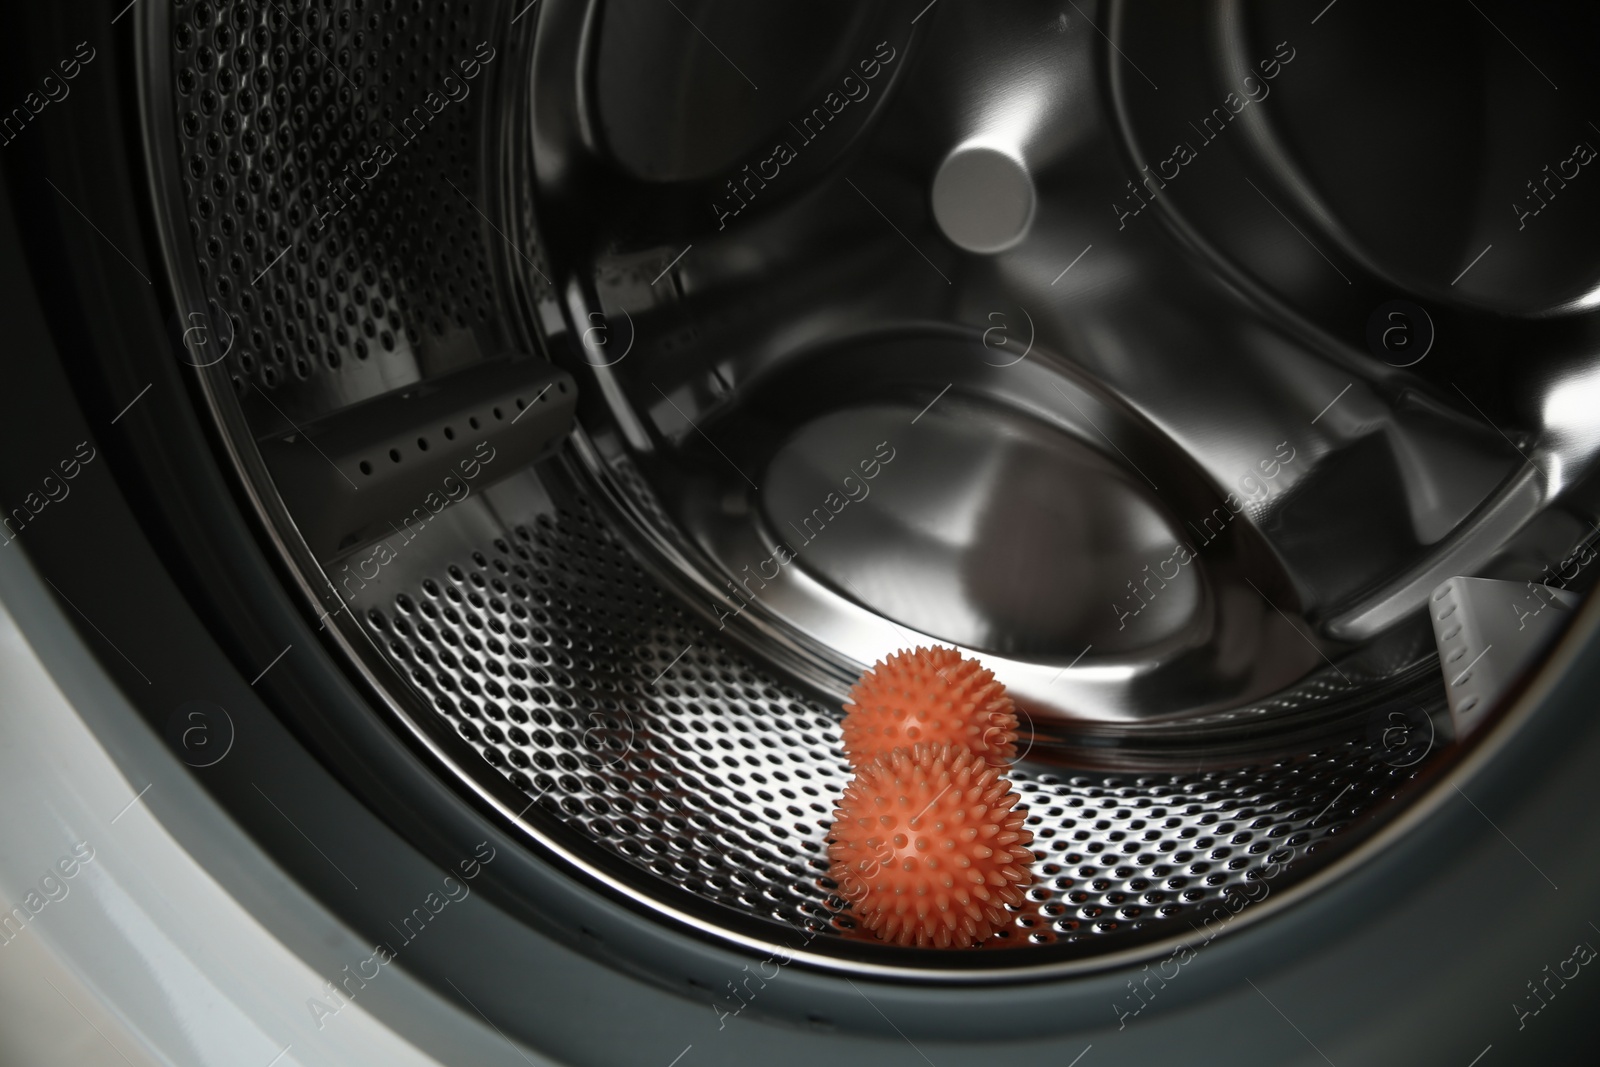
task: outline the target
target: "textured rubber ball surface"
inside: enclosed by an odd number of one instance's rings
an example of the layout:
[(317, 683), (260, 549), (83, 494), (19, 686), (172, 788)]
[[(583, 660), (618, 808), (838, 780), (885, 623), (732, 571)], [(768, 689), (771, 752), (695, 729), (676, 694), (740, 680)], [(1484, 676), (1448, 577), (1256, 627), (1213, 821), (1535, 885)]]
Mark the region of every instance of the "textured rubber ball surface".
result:
[(882, 940), (904, 946), (955, 948), (977, 947), (1012, 925), (1032, 879), (1031, 832), (1023, 828), (1026, 813), (1008, 779), (970, 750), (955, 746), (922, 744), (867, 762), (844, 791), (829, 844), (830, 876), (864, 929)]
[(948, 647), (922, 647), (890, 655), (867, 670), (849, 692), (841, 740), (848, 760), (855, 767), (898, 748), (922, 744), (948, 744), (966, 747), (994, 766), (1008, 766), (1017, 756), (1018, 721), (1011, 698), (990, 671)]

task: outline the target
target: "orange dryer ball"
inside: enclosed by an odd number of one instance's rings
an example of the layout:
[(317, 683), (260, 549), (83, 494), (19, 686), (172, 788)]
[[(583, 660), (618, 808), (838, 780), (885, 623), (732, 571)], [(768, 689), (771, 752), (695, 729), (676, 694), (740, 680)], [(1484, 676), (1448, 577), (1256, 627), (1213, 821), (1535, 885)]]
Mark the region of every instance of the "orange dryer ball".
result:
[(966, 748), (944, 744), (898, 749), (863, 766), (843, 794), (829, 841), (830, 877), (865, 929), (880, 940), (904, 946), (959, 948), (977, 947), (1014, 922), (1005, 905), (1020, 906), (1031, 880), (1031, 832), (1023, 828), (1026, 812), (1005, 776)]
[(963, 745), (992, 765), (1004, 767), (1015, 759), (1018, 721), (1012, 701), (990, 671), (949, 647), (918, 648), (889, 655), (864, 673), (849, 692), (842, 729), (843, 750), (854, 768), (877, 756), (919, 743)]

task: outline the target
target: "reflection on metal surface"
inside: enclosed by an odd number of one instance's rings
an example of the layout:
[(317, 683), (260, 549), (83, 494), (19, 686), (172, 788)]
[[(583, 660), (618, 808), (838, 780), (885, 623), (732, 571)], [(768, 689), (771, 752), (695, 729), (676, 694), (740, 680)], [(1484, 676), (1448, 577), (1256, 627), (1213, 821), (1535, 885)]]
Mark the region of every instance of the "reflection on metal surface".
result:
[[(1516, 471), (1520, 458), (1497, 426), (1456, 398), (1394, 387), (1388, 367), (1337, 359), (1216, 285), (1204, 262), (1172, 259), (1164, 233), (1126, 231), (1088, 206), (1121, 167), (1102, 141), (1047, 136), (1033, 117), (1083, 97), (1093, 44), (1066, 36), (1025, 38), (1023, 13), (980, 22), (948, 15), (914, 58), (949, 74), (942, 80), (880, 86), (883, 116), (963, 146), (952, 154), (883, 133), (826, 185), (874, 189), (870, 205), (826, 189), (746, 225), (681, 230), (696, 252), (679, 289), (636, 312), (642, 362), (605, 380), (605, 408), (589, 407), (584, 427), (610, 465), (627, 459), (656, 489), (669, 524), (646, 535), (677, 546), (708, 588), (720, 588), (769, 550), (772, 530), (812, 507), (792, 475), (852, 426), (883, 436), (897, 406), (918, 420), (898, 479), (839, 521), (785, 588), (764, 588), (738, 622), (775, 624), (819, 662), (817, 679), (845, 676), (904, 634), (855, 616), (861, 606), (912, 632), (1003, 657), (1002, 675), (1052, 717), (1121, 719), (1205, 713), (1270, 695), (1321, 662), (1412, 621), (1441, 574), (1507, 566), (1507, 544), (1530, 541), (1557, 485)], [(1213, 221), (1213, 175), (1266, 150), (1261, 115), (1324, 74), (1315, 48), (1285, 42), (1239, 68), (1240, 106), (1203, 127), (1203, 154), (1158, 192), (1167, 209)], [(602, 198), (575, 246), (605, 250), (564, 264), (581, 291), (608, 284), (632, 237)], [(1378, 302), (1407, 321), (1382, 320), (1384, 364), (1429, 367), (1437, 329), (1413, 302)], [(1027, 359), (991, 357), (997, 325), (983, 306), (1028, 309)], [(990, 51), (1011, 48), (1032, 79), (985, 79), (953, 45), (958, 38)], [(951, 169), (982, 164), (1029, 194), (951, 195)], [(704, 453), (704, 441), (645, 415), (656, 387), (673, 397), (675, 423), (701, 428), (736, 465)], [(916, 412), (952, 381), (955, 393), (985, 402), (962, 423)], [(1267, 495), (1246, 499), (1237, 484), (1289, 451), (1299, 458)], [(1241, 566), (1287, 610), (1289, 618), (1226, 591)], [(1099, 277), (1062, 252), (1100, 231), (1108, 252)], [(745, 500), (734, 466), (772, 468), (755, 498)], [(1199, 566), (1171, 571), (1175, 546), (1204, 537)], [(1167, 490), (1126, 505), (1129, 468)], [(1096, 649), (1046, 696), (1042, 684), (1089, 643)], [(557, 211), (559, 190), (536, 178), (533, 210)], [(932, 196), (894, 183), (916, 169), (932, 176)], [(1133, 116), (1133, 137), (1172, 120), (1155, 112)], [(1241, 178), (1239, 187), (1280, 201), (1284, 188)], [(954, 256), (931, 237), (940, 233), (987, 258)], [(1006, 215), (989, 235), (961, 211)], [(1210, 61), (1173, 30), (1184, 64)], [(1208, 541), (1234, 512), (1230, 499), (1247, 505), (1215, 548)], [(1079, 267), (1077, 288), (1061, 293), (1062, 260)], [(667, 204), (675, 193), (661, 185), (632, 191)], [(1232, 115), (1251, 116), (1243, 133), (1223, 135)], [(919, 276), (908, 258), (918, 254), (939, 271)], [(894, 233), (860, 216), (863, 209), (893, 220)], [(685, 344), (716, 357), (696, 364)], [(695, 323), (692, 341), (670, 322)]]
[(1024, 239), (1035, 212), (1036, 196), (1024, 163), (1006, 153), (980, 145), (963, 145), (951, 153), (940, 166), (932, 184), (931, 201), (933, 214), (946, 238), (970, 252), (995, 253), (1014, 246)]
[[(1434, 631), (1452, 724), (1457, 738), (1464, 738), (1482, 724), (1499, 699), (1562, 629), (1580, 600), (1568, 591), (1533, 582), (1517, 583), (1456, 576), (1439, 586), (1430, 597), (1429, 613)], [(1595, 558), (1592, 547), (1575, 560), (1578, 569)]]

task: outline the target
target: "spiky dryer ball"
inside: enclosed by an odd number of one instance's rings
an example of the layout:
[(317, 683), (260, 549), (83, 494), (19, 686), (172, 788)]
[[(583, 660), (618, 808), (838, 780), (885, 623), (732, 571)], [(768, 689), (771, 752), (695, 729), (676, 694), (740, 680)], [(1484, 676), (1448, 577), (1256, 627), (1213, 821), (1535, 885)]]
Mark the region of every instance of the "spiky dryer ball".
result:
[(1020, 906), (1031, 880), (1031, 832), (1022, 827), (1026, 814), (1008, 780), (967, 748), (924, 744), (897, 750), (862, 765), (840, 801), (829, 843), (830, 875), (864, 928), (884, 941), (904, 946), (966, 948), (982, 944), (1014, 920), (1005, 905)]
[(850, 691), (842, 727), (843, 748), (852, 767), (859, 767), (876, 756), (920, 743), (961, 745), (972, 750), (993, 766), (1006, 766), (1015, 759), (1018, 721), (1012, 700), (991, 672), (949, 647), (919, 648), (890, 655), (863, 674)]

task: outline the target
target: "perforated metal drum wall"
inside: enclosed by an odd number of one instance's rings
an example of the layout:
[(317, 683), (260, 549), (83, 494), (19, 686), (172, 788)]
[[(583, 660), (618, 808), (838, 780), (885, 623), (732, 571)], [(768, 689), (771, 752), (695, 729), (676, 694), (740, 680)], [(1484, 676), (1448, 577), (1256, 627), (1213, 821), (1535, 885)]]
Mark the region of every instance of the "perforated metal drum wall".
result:
[(187, 224), (205, 294), (231, 318), (236, 340), (236, 375), (269, 394), (292, 417), (310, 416), (476, 360), (500, 344), (499, 315), (476, 210), (481, 162), (480, 116), (497, 73), (488, 20), (494, 5), (391, 0), (268, 0), (262, 3), (197, 2), (173, 3), (169, 17), (173, 104), (188, 213)]
[[(748, 915), (830, 935), (848, 935), (852, 923), (827, 876), (826, 843), (834, 806), (849, 776), (838, 734), (839, 712), (786, 687), (730, 648), (673, 602), (581, 499), (438, 565), (437, 571), (365, 616), (374, 636), (457, 729), (548, 818), (559, 820), (658, 879)], [(1007, 936), (1012, 943), (1111, 942), (1120, 933), (1181, 930), (1265, 897), (1254, 882), (1290, 883), (1292, 870), (1411, 778), (1418, 768), (1388, 766), (1359, 738), (1301, 759), (1194, 774), (1109, 775), (1024, 766), (1013, 774), (1035, 836), (1035, 885)]]

